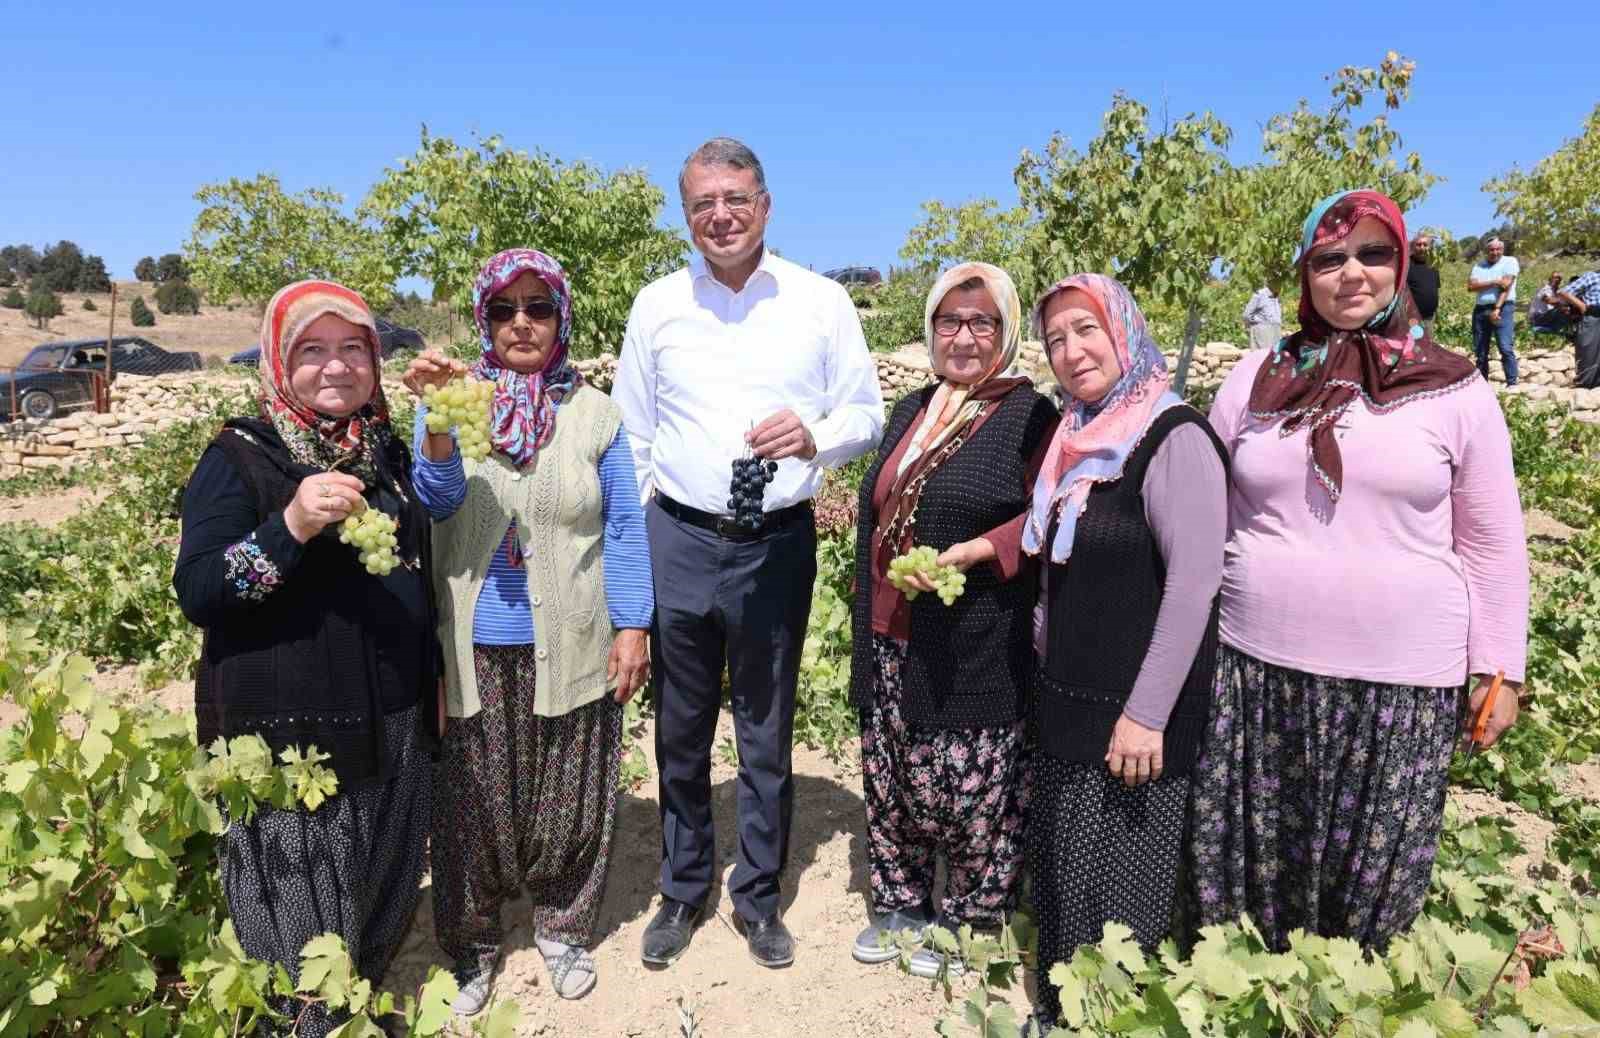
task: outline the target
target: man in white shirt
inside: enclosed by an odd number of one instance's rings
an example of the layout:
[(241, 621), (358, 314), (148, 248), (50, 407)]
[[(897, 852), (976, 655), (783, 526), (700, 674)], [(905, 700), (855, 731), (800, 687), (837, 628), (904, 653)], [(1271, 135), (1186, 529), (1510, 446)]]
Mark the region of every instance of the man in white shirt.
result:
[[(792, 797), (791, 745), (798, 672), (816, 569), (816, 537), (810, 502), (826, 468), (840, 465), (877, 444), (884, 421), (881, 393), (855, 308), (842, 287), (768, 252), (763, 237), (772, 204), (760, 162), (745, 145), (719, 137), (697, 148), (685, 162), (678, 183), (690, 235), (699, 254), (686, 267), (643, 288), (631, 311), (612, 396), (622, 410), (646, 507), (657, 610), (651, 645), (657, 696), (656, 746), (662, 826), (661, 907), (645, 931), (641, 956), (648, 965), (667, 965), (683, 953), (713, 891), (715, 844), (711, 812), (710, 757), (726, 664), (738, 748), (738, 856), (727, 887), (755, 961), (775, 968), (793, 961), (793, 941), (779, 916), (780, 881), (787, 854)], [(731, 485), (745, 455), (764, 460), (754, 480)]]
[(1497, 237), (1485, 244), (1486, 261), (1474, 265), (1469, 274), (1467, 290), (1476, 293), (1471, 325), (1478, 369), (1486, 380), (1489, 376), (1489, 343), (1491, 335), (1497, 336), (1500, 358), (1507, 386), (1516, 385), (1518, 380), (1517, 362), (1514, 350), (1514, 329), (1517, 276), (1521, 273), (1517, 258), (1505, 255), (1505, 244)]

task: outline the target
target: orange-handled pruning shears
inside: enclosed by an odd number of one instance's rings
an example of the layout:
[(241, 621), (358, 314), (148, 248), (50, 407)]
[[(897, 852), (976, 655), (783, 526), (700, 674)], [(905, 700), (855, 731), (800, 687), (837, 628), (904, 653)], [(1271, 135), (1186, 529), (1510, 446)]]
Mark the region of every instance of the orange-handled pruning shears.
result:
[(1470, 758), (1483, 744), (1488, 720), (1492, 713), (1504, 680), (1504, 670), (1496, 672), (1475, 717), (1466, 752)]

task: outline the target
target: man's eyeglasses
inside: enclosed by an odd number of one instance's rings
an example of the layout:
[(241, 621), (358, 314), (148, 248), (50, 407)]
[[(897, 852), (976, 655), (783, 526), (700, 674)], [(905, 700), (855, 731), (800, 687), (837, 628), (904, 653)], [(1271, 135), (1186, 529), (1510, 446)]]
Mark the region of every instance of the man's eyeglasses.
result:
[[(1362, 266), (1370, 268), (1385, 266), (1392, 262), (1398, 254), (1399, 249), (1389, 244), (1369, 243), (1356, 250), (1353, 255)], [(1312, 272), (1320, 275), (1327, 274), (1340, 269), (1347, 263), (1352, 254), (1342, 249), (1314, 254), (1308, 259), (1307, 264)]]
[(991, 339), (999, 330), (1000, 322), (991, 316), (979, 314), (970, 318), (962, 318), (956, 315), (944, 314), (934, 316), (932, 324), (934, 331), (943, 337), (952, 338), (958, 335), (963, 326), (967, 327), (976, 339)]
[(746, 216), (752, 213), (756, 202), (764, 192), (759, 191), (749, 194), (742, 193), (728, 194), (720, 197), (702, 198), (686, 205), (687, 210), (692, 218), (699, 219), (713, 212), (719, 201), (734, 215)]
[(490, 321), (497, 322), (507, 322), (513, 320), (519, 311), (533, 321), (547, 321), (556, 315), (557, 307), (554, 301), (546, 298), (535, 298), (519, 304), (502, 300), (492, 301), (486, 305), (485, 312)]

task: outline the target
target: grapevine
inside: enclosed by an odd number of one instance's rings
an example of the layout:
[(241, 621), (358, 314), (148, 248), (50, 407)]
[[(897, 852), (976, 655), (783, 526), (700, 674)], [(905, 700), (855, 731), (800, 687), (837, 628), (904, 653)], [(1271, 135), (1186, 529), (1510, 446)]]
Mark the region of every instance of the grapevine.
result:
[(490, 414), (494, 384), (484, 379), (458, 379), (441, 387), (430, 384), (424, 388), (423, 399), (429, 410), (424, 422), (428, 431), (435, 434), (444, 433), (455, 427), (458, 445), (464, 458), (481, 462), (490, 452)]
[(930, 546), (919, 546), (890, 561), (888, 575), (891, 584), (905, 595), (908, 601), (914, 601), (921, 591), (908, 583), (908, 578), (915, 574), (920, 574), (934, 584), (938, 598), (948, 607), (963, 594), (966, 582), (966, 576), (952, 565), (938, 565), (937, 560), (938, 553)]

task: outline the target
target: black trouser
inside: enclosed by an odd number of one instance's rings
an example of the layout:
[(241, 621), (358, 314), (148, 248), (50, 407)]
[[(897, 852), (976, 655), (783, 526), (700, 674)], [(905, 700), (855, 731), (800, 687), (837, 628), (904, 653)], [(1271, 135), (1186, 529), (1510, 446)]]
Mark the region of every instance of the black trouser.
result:
[(755, 539), (736, 541), (671, 517), (653, 501), (646, 512), (657, 611), (652, 631), (652, 660), (657, 696), (656, 744), (663, 851), (660, 885), (663, 895), (698, 906), (711, 892), (715, 860), (709, 760), (720, 706), (722, 669), (727, 666), (738, 753), (738, 857), (728, 888), (738, 914), (753, 921), (778, 911), (780, 878), (787, 856), (792, 800), (791, 746), (798, 673), (816, 571), (816, 533), (809, 514)]
[(1575, 343), (1576, 362), (1575, 383), (1579, 388), (1600, 388), (1600, 311), (1592, 307), (1578, 322)]

